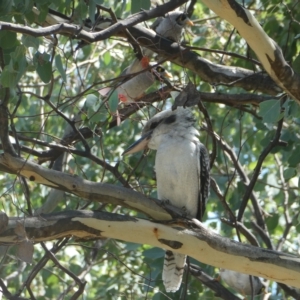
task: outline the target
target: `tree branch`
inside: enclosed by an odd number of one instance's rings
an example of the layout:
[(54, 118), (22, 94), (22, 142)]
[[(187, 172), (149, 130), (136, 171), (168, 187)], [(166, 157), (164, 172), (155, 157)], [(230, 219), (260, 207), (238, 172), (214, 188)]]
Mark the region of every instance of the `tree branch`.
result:
[(262, 152), (260, 155), (256, 165), (251, 179), (247, 187), (240, 206), (238, 214), (237, 220), (240, 221), (242, 220), (245, 209), (247, 205), (248, 200), (250, 197), (253, 191), (253, 189), (257, 181), (262, 165), (264, 161), (267, 156), (276, 145), (277, 147), (281, 134), (281, 132), (283, 124), (283, 117), (278, 123), (276, 132), (274, 138)]
[[(197, 260), (210, 265), (270, 279), (296, 287), (300, 287), (300, 259), (294, 256), (271, 250), (264, 249), (236, 242), (220, 236), (208, 230), (196, 219), (189, 221), (181, 219), (179, 223), (161, 224), (133, 217), (104, 212), (82, 211), (67, 211), (38, 217), (20, 218), (25, 228), (27, 237), (35, 242), (47, 241), (69, 236), (74, 236), (81, 239), (110, 238), (142, 244), (149, 244), (157, 247), (169, 249), (177, 253), (182, 253), (190, 256)], [(7, 229), (0, 234), (0, 243), (9, 244), (19, 244), (18, 236), (15, 232), (15, 228), (20, 220), (12, 218)]]
[(203, 2), (220, 17), (225, 19), (234, 26), (256, 54), (266, 71), (275, 82), (287, 93), (299, 103), (300, 103), (300, 77), (285, 60), (282, 51), (275, 41), (268, 36), (258, 22), (250, 12), (239, 4), (234, 0), (204, 0)]
[(221, 299), (240, 300), (242, 299), (238, 297), (233, 294), (228, 290), (221, 285), (216, 279), (211, 277), (204, 272), (203, 272), (199, 266), (193, 264), (189, 264), (189, 271), (192, 275), (193, 276), (202, 283), (215, 292), (216, 297), (220, 297)]
[[(5, 153), (5, 154), (0, 155), (0, 170), (3, 170), (8, 173), (21, 175), (27, 178), (31, 181), (64, 191), (78, 196), (88, 200), (104, 203), (109, 203), (140, 211), (152, 218), (158, 220), (170, 220), (172, 219), (169, 213), (159, 205), (160, 201), (155, 199), (150, 199), (143, 195), (130, 189), (103, 183), (97, 183), (83, 179), (77, 176), (74, 176), (57, 171), (45, 168), (37, 164)], [(169, 205), (165, 207), (172, 209), (173, 207)]]
[[(127, 29), (132, 35), (141, 45), (146, 47), (166, 58), (172, 62), (190, 70), (199, 76), (203, 80), (211, 84), (226, 84), (235, 87), (240, 87), (246, 90), (254, 90), (263, 92), (272, 95), (276, 95), (282, 91), (269, 76), (261, 73), (257, 73), (243, 68), (237, 67), (226, 66), (212, 63), (189, 49), (172, 42), (157, 35), (153, 31), (138, 25)], [(90, 32), (79, 28), (78, 26), (66, 23), (54, 25), (39, 29), (22, 26), (5, 22), (0, 22), (1, 30), (7, 30), (27, 34), (35, 37), (56, 34), (61, 34), (74, 37), (81, 40), (91, 43), (98, 41), (103, 40), (102, 32)]]

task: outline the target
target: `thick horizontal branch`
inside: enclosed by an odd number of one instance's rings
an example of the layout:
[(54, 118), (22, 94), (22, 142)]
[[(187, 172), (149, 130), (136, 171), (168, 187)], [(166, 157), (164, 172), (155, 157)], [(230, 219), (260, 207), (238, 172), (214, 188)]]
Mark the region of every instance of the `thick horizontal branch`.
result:
[[(155, 34), (155, 32), (144, 27), (138, 25), (127, 28), (133, 37), (142, 45), (158, 53), (162, 56), (179, 65), (190, 70), (196, 74), (203, 80), (211, 84), (225, 84), (234, 87), (240, 87), (247, 90), (259, 91), (271, 95), (275, 95), (283, 91), (274, 82), (270, 77), (265, 74), (252, 72), (253, 71), (238, 67), (234, 67), (214, 64), (203, 58), (195, 52), (161, 37)], [(13, 24), (5, 22), (0, 22), (0, 26), (1, 30), (7, 30), (30, 35), (36, 37), (59, 33), (60, 34), (70, 36), (83, 41), (90, 43), (96, 42), (108, 37), (102, 34), (104, 30), (98, 32), (92, 32), (85, 30), (78, 26), (66, 23), (58, 24), (39, 29), (21, 25)], [(117, 36), (121, 33), (115, 33)]]
[(21, 243), (20, 237), (14, 232), (18, 222), (24, 225), (27, 237), (34, 242), (47, 241), (68, 236), (74, 236), (82, 239), (97, 238), (111, 238), (129, 242), (152, 245), (188, 255), (203, 263), (252, 275), (262, 277), (296, 287), (300, 287), (300, 259), (296, 257), (282, 253), (236, 242), (220, 236), (208, 230), (198, 221), (194, 219), (188, 223), (183, 220), (179, 223), (169, 225), (156, 223), (146, 220), (104, 212), (78, 211), (68, 211), (60, 213), (45, 215), (23, 219), (11, 218), (5, 231), (0, 234), (0, 244), (16, 244)]
[[(157, 16), (157, 10), (160, 10), (161, 15), (167, 12), (160, 6), (147, 12), (144, 16), (138, 14), (131, 16), (124, 20), (120, 20), (116, 23), (106, 28), (109, 18), (103, 18), (102, 22), (98, 17), (96, 29), (101, 31), (92, 33), (89, 31), (81, 30), (81, 32), (76, 31), (77, 35), (76, 38), (81, 39), (89, 43), (103, 40), (114, 35), (125, 35), (121, 29), (127, 28), (134, 38), (142, 45), (158, 53), (173, 62), (192, 71), (205, 81), (212, 84), (225, 84), (243, 88), (246, 90), (260, 91), (268, 94), (275, 95), (282, 91), (269, 76), (238, 67), (230, 67), (222, 65), (214, 64), (203, 58), (195, 52), (190, 50), (189, 48), (183, 47), (159, 36), (153, 31), (141, 26), (131, 26)], [(55, 19), (51, 18), (47, 24), (51, 24)], [(55, 16), (55, 11), (51, 11), (51, 16)], [(90, 41), (93, 34), (94, 40)], [(70, 21), (66, 17), (66, 22)], [(86, 24), (88, 27), (92, 24)], [(89, 34), (85, 37), (86, 32)], [(112, 20), (108, 23), (113, 23)]]
[(163, 38), (147, 28), (138, 25), (128, 29), (135, 39), (139, 41), (140, 44), (156, 52), (161, 56), (168, 59), (172, 62), (190, 70), (199, 76), (202, 80), (212, 84), (224, 84), (237, 87), (240, 87), (246, 90), (260, 91), (269, 94), (274, 95), (278, 94), (281, 90), (267, 74), (256, 73), (247, 69), (236, 67), (226, 66), (212, 63), (195, 52), (190, 50), (187, 48)]
[[(83, 179), (77, 176), (73, 176), (68, 174), (46, 168), (37, 164), (5, 153), (5, 154), (0, 155), (0, 170), (9, 173), (23, 176), (33, 182), (64, 191), (81, 197), (87, 200), (118, 205), (142, 212), (148, 216), (156, 220), (168, 220), (172, 219), (171, 215), (159, 205), (157, 204), (159, 200), (148, 198), (142, 194), (127, 188), (103, 183), (97, 183)], [(169, 204), (165, 206), (169, 208)]]
[[(188, 0), (173, 0), (168, 2), (161, 5), (158, 5), (154, 8), (150, 10), (144, 10), (144, 9), (137, 13), (132, 15), (125, 19), (118, 19), (117, 23), (112, 20), (108, 22), (109, 18), (104, 19), (106, 24), (109, 23), (109, 27), (105, 26), (101, 32), (97, 34), (98, 40), (102, 40), (107, 39), (116, 34), (124, 30), (125, 29), (148, 20), (162, 16), (188, 2)], [(51, 9), (49, 9), (50, 15), (49, 13), (50, 18), (46, 18), (47, 24), (52, 25), (55, 20), (57, 14), (59, 22), (62, 23), (63, 21), (66, 23), (70, 22), (70, 19), (62, 14)], [(36, 7), (33, 7), (33, 12), (38, 15), (39, 12)], [(99, 17), (97, 23), (99, 26)]]
[(256, 54), (266, 71), (279, 86), (299, 103), (300, 103), (300, 75), (295, 72), (290, 65), (286, 62), (281, 49), (264, 31), (258, 22), (250, 12), (239, 4), (234, 0), (204, 0), (203, 2), (220, 17), (223, 18), (233, 25), (247, 42), (251, 48)]
[(200, 92), (199, 96), (200, 94), (201, 101), (205, 102), (216, 103), (222, 103), (228, 105), (237, 106), (250, 105), (259, 106), (259, 104), (265, 101), (270, 100), (274, 100), (274, 97), (270, 96), (266, 96), (254, 94), (232, 94), (216, 93)]

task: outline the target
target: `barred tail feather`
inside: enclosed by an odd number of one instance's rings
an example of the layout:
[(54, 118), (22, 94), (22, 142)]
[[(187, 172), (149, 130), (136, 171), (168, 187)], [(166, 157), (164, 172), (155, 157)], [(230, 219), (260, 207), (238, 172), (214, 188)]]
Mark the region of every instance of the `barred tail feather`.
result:
[(171, 251), (166, 251), (163, 270), (162, 277), (165, 288), (167, 292), (176, 292), (180, 287), (182, 280), (183, 273), (186, 260), (186, 255), (175, 253)]

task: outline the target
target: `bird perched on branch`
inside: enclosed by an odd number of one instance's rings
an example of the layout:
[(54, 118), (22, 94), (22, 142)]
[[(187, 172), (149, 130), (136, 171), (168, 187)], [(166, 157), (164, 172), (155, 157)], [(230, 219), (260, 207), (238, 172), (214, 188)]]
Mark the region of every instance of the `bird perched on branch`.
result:
[[(193, 26), (194, 24), (188, 17), (186, 14), (180, 11), (172, 11), (167, 14), (163, 17), (157, 18), (150, 27), (153, 30), (159, 35), (165, 38), (175, 42), (180, 43), (183, 35), (183, 30), (188, 26)], [(149, 49), (143, 49), (144, 55), (148, 57), (153, 57), (153, 51)]]
[[(209, 192), (210, 177), (209, 170), (209, 159), (207, 151), (205, 147), (198, 139), (199, 132), (193, 126), (195, 121), (190, 110), (179, 107), (174, 111), (167, 110), (157, 114), (147, 122), (142, 133), (142, 137), (127, 149), (123, 154), (130, 154), (148, 148), (156, 150), (155, 166), (158, 198), (164, 201), (168, 201), (173, 205), (177, 207), (182, 208), (191, 216), (201, 220), (204, 213)], [(166, 252), (163, 270), (163, 281), (167, 292), (176, 292), (180, 287), (186, 259), (186, 255), (167, 250)]]
[(110, 98), (115, 89), (117, 91), (117, 95), (120, 102), (127, 104), (135, 102), (139, 100), (145, 94), (146, 90), (152, 86), (156, 80), (161, 81), (166, 81), (166, 78), (172, 78), (172, 75), (168, 72), (161, 66), (154, 62), (150, 62), (148, 57), (145, 56), (140, 59), (136, 58), (125, 70), (123, 70), (120, 76), (122, 79), (118, 81), (116, 88), (103, 88), (99, 90), (99, 93), (107, 98)]
[(224, 269), (220, 269), (220, 277), (232, 288), (241, 294), (245, 296), (246, 295), (258, 295), (262, 293), (265, 287), (264, 286), (259, 278), (255, 276), (251, 276), (247, 274), (240, 273), (235, 271)]
[(180, 42), (182, 37), (183, 29), (187, 26), (192, 26), (195, 24), (188, 18), (187, 14), (184, 13), (180, 11), (174, 11), (167, 14), (163, 17), (161, 17), (157, 18), (155, 22), (152, 24), (151, 29), (152, 29), (158, 34), (166, 38), (176, 42)]
[[(131, 65), (122, 72), (121, 76), (124, 76), (139, 72), (141, 72), (140, 74), (134, 75), (134, 77), (127, 79), (125, 78), (121, 84), (117, 88), (118, 97), (121, 102), (126, 103), (131, 103), (139, 100), (145, 93), (148, 88), (157, 80), (161, 80), (165, 77), (172, 78), (171, 74), (166, 71), (163, 67), (154, 63), (150, 63), (148, 57), (144, 56), (141, 60), (136, 59)], [(147, 70), (147, 69), (152, 66), (154, 68)]]

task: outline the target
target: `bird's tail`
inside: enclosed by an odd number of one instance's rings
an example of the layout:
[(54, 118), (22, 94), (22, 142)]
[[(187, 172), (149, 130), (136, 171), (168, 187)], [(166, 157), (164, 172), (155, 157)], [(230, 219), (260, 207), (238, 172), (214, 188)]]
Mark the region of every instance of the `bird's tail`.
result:
[(167, 292), (176, 292), (180, 287), (182, 280), (183, 273), (186, 260), (186, 255), (175, 253), (171, 251), (166, 251), (163, 270), (162, 277), (165, 288)]

